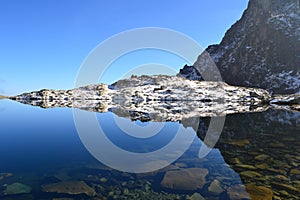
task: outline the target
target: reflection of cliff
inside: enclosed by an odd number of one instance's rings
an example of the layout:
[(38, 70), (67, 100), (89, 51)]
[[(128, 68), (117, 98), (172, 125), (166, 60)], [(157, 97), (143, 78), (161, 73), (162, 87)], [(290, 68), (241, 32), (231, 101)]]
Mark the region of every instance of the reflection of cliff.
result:
[[(224, 128), (217, 146), (220, 150), (225, 160), (235, 171), (239, 173), (245, 185), (253, 184), (270, 188), (273, 190), (274, 195), (283, 199), (297, 199), (300, 195), (300, 182), (299, 184), (300, 172), (299, 168), (300, 164), (300, 134), (300, 117), (299, 113), (295, 113), (279, 110), (270, 110), (262, 113), (240, 114), (227, 116)], [(200, 126), (203, 130), (199, 130), (199, 137), (204, 138), (203, 131), (205, 131), (205, 127), (210, 121), (204, 120)]]

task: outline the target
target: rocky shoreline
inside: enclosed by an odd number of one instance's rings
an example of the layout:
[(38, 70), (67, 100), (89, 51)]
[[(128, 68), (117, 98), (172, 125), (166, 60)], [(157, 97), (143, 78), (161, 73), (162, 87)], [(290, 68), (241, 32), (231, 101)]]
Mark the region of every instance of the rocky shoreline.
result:
[(0, 99), (6, 99), (10, 97), (0, 95)]
[(172, 76), (157, 75), (155, 76), (133, 76), (128, 79), (121, 80), (111, 85), (102, 84), (98, 84), (81, 87), (70, 90), (50, 90), (46, 89), (22, 94), (9, 98), (18, 102), (35, 106), (39, 106), (44, 108), (65, 107), (77, 108), (93, 112), (113, 112), (119, 116), (131, 118), (132, 120), (151, 121), (178, 121), (193, 117), (204, 117), (223, 116), (229, 114), (266, 111), (270, 107), (274, 107), (278, 109), (287, 109), (299, 111), (300, 99), (300, 94), (290, 95), (280, 95), (272, 96), (265, 90), (261, 89), (231, 86), (223, 82), (195, 81), (185, 79), (180, 77)]
[[(298, 123), (298, 113), (285, 111), (299, 111), (300, 101), (300, 94), (286, 95), (271, 95), (265, 90), (261, 89), (231, 86), (222, 82), (193, 81), (174, 76), (134, 76), (129, 79), (121, 80), (111, 85), (101, 84), (90, 85), (69, 90), (50, 90), (46, 89), (22, 94), (8, 98), (19, 102), (44, 108), (64, 107), (77, 108), (93, 112), (112, 112), (119, 116), (142, 121), (179, 121), (185, 127), (190, 127), (196, 117), (202, 117), (197, 132), (198, 137), (203, 140), (207, 128), (206, 117), (221, 116), (232, 114), (239, 114), (228, 116), (219, 141), (216, 147), (220, 150), (225, 161), (234, 171), (229, 173), (227, 165), (216, 166), (222, 173), (206, 167), (205, 159), (191, 165), (184, 164), (195, 162), (195, 158), (186, 158), (168, 169), (144, 177), (140, 189), (132, 186), (130, 181), (119, 184), (107, 182), (104, 186), (97, 183), (108, 180), (103, 176), (86, 175), (85, 179), (77, 178), (55, 182), (44, 182), (41, 186), (43, 193), (48, 194), (76, 196), (80, 195), (91, 198), (95, 196), (101, 198), (106, 195), (110, 198), (124, 198), (139, 199), (148, 196), (157, 199), (202, 199), (202, 194), (217, 198), (244, 199), (254, 199), (260, 197), (267, 199), (295, 199), (299, 192), (299, 155), (299, 145), (295, 133), (299, 130), (299, 126), (290, 126)], [(29, 185), (22, 185), (17, 181), (7, 183), (5, 190), (6, 194), (15, 194), (17, 186), (31, 195)], [(186, 194), (173, 194), (173, 191), (187, 190)], [(151, 188), (157, 187), (158, 182), (163, 191), (157, 191)], [(157, 179), (156, 181), (150, 177), (154, 174)], [(238, 113), (253, 113), (244, 115)], [(265, 128), (266, 124), (271, 128)], [(265, 133), (259, 133), (262, 129)], [(70, 185), (74, 186), (70, 191)], [(234, 175), (237, 172), (239, 176)]]

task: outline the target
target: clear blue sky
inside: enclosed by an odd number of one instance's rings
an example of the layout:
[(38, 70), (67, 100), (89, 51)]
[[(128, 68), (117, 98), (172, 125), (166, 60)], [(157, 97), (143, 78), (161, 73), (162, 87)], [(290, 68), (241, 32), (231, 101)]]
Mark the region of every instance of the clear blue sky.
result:
[[(44, 88), (61, 89), (73, 88), (75, 78), (81, 64), (91, 51), (100, 43), (117, 33), (134, 28), (149, 27), (160, 27), (172, 29), (183, 33), (194, 39), (203, 47), (220, 42), (227, 29), (240, 18), (244, 10), (247, 6), (248, 0), (229, 0), (225, 1), (219, 0), (190, 0), (186, 1), (178, 0), (154, 0), (150, 1), (140, 0), (89, 0), (85, 1), (81, 0), (76, 1), (70, 0), (1, 0), (0, 5), (0, 94), (13, 95), (27, 91), (36, 90)], [(164, 56), (170, 61), (162, 63), (172, 65), (176, 71), (186, 63), (179, 59), (173, 59), (168, 55), (160, 55), (152, 61), (148, 58), (145, 62), (157, 62)], [(119, 78), (119, 74), (112, 73), (105, 82), (111, 82)], [(127, 65), (131, 65), (130, 60), (134, 63), (134, 56), (126, 59)], [(124, 63), (120, 63), (116, 68), (121, 68)], [(144, 64), (141, 59), (139, 64)]]

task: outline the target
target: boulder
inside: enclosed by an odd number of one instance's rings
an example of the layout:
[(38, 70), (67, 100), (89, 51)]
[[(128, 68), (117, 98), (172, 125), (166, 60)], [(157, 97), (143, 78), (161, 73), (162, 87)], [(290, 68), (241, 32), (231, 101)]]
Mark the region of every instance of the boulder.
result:
[(188, 169), (183, 169), (171, 171), (167, 171), (165, 174), (161, 183), (162, 186), (167, 188), (179, 190), (195, 190), (200, 189), (206, 184), (206, 180), (205, 178), (208, 173), (208, 169), (198, 168), (186, 168)]

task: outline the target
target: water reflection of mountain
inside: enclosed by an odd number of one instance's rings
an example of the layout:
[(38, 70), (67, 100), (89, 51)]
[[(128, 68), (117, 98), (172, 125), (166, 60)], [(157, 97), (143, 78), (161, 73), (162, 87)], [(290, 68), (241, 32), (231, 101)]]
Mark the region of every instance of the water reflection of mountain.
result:
[[(111, 112), (121, 117), (130, 119), (134, 121), (139, 120), (143, 122), (151, 121), (158, 122), (179, 122), (185, 127), (191, 127), (198, 132), (198, 136), (202, 139), (207, 146), (212, 148), (217, 147), (224, 158), (222, 162), (208, 170), (201, 159), (199, 165), (181, 167), (165, 171), (161, 182), (162, 186), (177, 191), (190, 185), (189, 189), (204, 193), (214, 191), (219, 195), (233, 199), (247, 199), (262, 196), (266, 199), (276, 197), (293, 199), (300, 195), (300, 173), (298, 169), (300, 165), (298, 133), (300, 129), (299, 113), (284, 110), (285, 108), (298, 110), (299, 104), (299, 95), (283, 96), (276, 96), (270, 97), (266, 91), (257, 89), (233, 87), (223, 83), (201, 82), (191, 82), (175, 77), (149, 77), (145, 76), (140, 78), (135, 77), (130, 80), (121, 81), (122, 85), (131, 84), (131, 80), (137, 81), (137, 85), (119, 88), (115, 85), (113, 89), (106, 85), (93, 85), (66, 91), (43, 90), (36, 92), (27, 93), (11, 98), (22, 103), (45, 108), (62, 107), (76, 108), (92, 112)], [(206, 135), (209, 122), (214, 120), (223, 126), (225, 115), (226, 119), (223, 131), (214, 130)], [(229, 169), (227, 163), (241, 178), (243, 183)], [(213, 174), (214, 169), (220, 169), (224, 174)], [(160, 82), (165, 79), (174, 80), (167, 83)], [(183, 163), (190, 163), (186, 159)], [(230, 180), (225, 179), (228, 174)], [(275, 106), (271, 103), (278, 102)], [(200, 171), (204, 176), (199, 176)], [(182, 84), (176, 84), (178, 80)], [(289, 107), (290, 104), (297, 107)]]
[[(240, 114), (227, 116), (225, 125), (219, 141), (216, 146), (221, 152), (225, 160), (241, 177), (245, 185), (250, 185), (252, 184), (272, 189), (274, 196), (286, 199), (297, 199), (300, 194), (300, 172), (299, 168), (300, 164), (300, 134), (300, 120), (299, 113), (295, 113), (281, 110), (269, 110), (262, 113)], [(199, 126), (198, 136), (204, 140), (205, 131), (210, 119), (203, 119)]]

